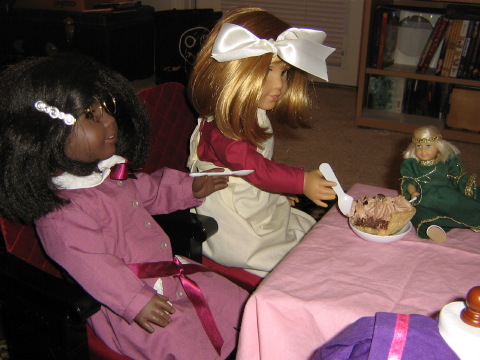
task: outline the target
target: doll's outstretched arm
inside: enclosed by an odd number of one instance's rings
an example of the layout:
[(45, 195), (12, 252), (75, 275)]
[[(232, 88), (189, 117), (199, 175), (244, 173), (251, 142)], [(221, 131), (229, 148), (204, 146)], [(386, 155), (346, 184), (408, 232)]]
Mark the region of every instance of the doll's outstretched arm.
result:
[(152, 333), (155, 331), (152, 324), (162, 327), (166, 327), (172, 320), (169, 314), (173, 314), (175, 311), (173, 307), (166, 296), (155, 294), (152, 298), (139, 312), (134, 319), (135, 322), (145, 330), (150, 333)]
[(337, 184), (334, 182), (325, 180), (322, 176), (319, 170), (313, 170), (311, 171), (305, 172), (304, 181), (304, 194), (317, 205), (324, 207), (329, 206), (322, 200), (333, 200), (336, 196), (334, 190), (331, 188)]
[[(226, 188), (228, 185), (229, 176), (217, 175), (219, 176), (205, 176), (195, 177), (192, 184), (192, 188), (193, 196), (198, 199), (206, 197), (216, 191)], [(205, 172), (220, 172), (225, 170), (221, 168), (215, 168)]]

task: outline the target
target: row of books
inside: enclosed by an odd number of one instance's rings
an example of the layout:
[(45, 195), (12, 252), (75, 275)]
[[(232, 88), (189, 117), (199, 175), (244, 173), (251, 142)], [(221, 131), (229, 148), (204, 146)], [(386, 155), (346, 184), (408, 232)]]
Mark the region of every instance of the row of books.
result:
[(439, 56), (437, 62), (434, 66), (436, 75), (447, 77), (473, 79), (479, 79), (480, 61), (480, 39), (479, 32), (480, 20), (458, 19), (450, 19), (441, 15), (433, 29), (426, 45), (419, 60), (416, 71), (419, 73), (426, 73), (435, 52), (440, 49)]
[(413, 13), (402, 9), (378, 6), (375, 12), (373, 37), (370, 61), (370, 67), (382, 69), (398, 65), (412, 65), (417, 73), (434, 73), (439, 76), (480, 80), (480, 7), (464, 8), (460, 11), (454, 11), (447, 8), (446, 13)]
[(367, 108), (397, 113), (412, 114), (444, 120), (448, 114), (449, 108), (449, 97), (454, 87), (452, 84), (387, 76), (374, 75), (370, 75), (369, 79), (367, 97)]

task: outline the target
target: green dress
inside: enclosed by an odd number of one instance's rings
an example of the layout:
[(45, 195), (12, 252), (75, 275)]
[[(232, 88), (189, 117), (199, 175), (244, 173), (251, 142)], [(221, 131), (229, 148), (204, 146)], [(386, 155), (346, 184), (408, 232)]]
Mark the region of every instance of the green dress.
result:
[(478, 194), (478, 188), (475, 183), (475, 175), (467, 176), (460, 160), (456, 155), (452, 155), (446, 162), (419, 162), (413, 158), (405, 159), (401, 165), (402, 182), (401, 187), (402, 195), (410, 201), (410, 195), (407, 190), (408, 184), (413, 184), (421, 195), (413, 204), (417, 210), (412, 222), (417, 230), (417, 237), (428, 239), (426, 231), (430, 225), (438, 225), (446, 232), (456, 228), (470, 228), (474, 230), (480, 230), (480, 200)]

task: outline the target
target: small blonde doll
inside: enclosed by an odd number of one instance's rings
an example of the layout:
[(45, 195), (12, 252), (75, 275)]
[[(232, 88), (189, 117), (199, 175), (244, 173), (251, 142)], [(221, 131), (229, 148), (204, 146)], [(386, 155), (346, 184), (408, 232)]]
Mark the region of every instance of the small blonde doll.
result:
[(458, 156), (459, 151), (454, 145), (443, 139), (439, 129), (434, 126), (421, 126), (414, 131), (411, 143), (403, 154), (405, 159), (401, 165), (402, 182), (401, 186), (402, 194), (409, 200), (414, 199), (413, 203), (416, 207), (417, 211), (412, 221), (417, 229), (417, 235), (422, 238), (442, 242), (446, 240), (446, 233), (454, 228), (470, 228), (474, 230), (480, 230), (480, 202), (474, 175), (467, 176)]

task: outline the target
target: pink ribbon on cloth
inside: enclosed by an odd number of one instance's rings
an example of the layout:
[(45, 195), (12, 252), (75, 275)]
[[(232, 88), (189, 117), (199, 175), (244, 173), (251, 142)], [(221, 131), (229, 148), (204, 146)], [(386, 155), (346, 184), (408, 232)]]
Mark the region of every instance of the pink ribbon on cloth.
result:
[(113, 166), (111, 169), (110, 176), (109, 174), (110, 179), (117, 180), (125, 180), (129, 178), (137, 179), (134, 173), (134, 172), (128, 164), (128, 160), (126, 160), (125, 163), (119, 163)]
[(186, 276), (198, 272), (213, 271), (199, 264), (182, 264), (175, 256), (173, 262), (164, 261), (160, 262), (138, 263), (128, 265), (140, 279), (171, 276), (179, 278), (184, 289), (188, 297), (193, 304), (202, 325), (216, 352), (220, 355), (224, 341), (216, 325), (215, 321), (201, 290), (196, 283)]
[(388, 360), (400, 360), (402, 357), (407, 337), (410, 318), (409, 315), (403, 314), (397, 314), (396, 322), (392, 342), (390, 346), (390, 350), (388, 356)]

